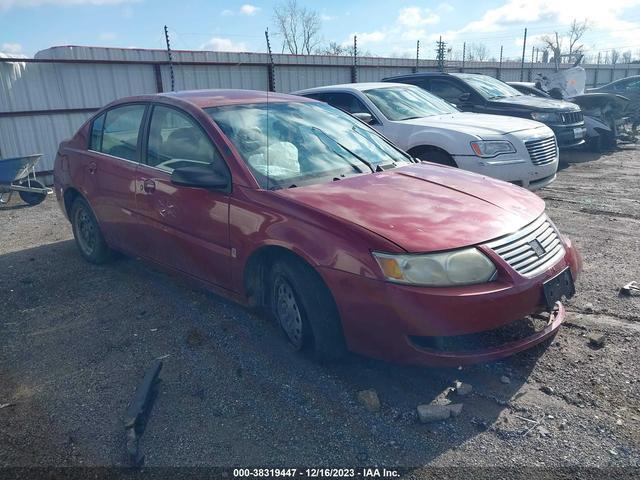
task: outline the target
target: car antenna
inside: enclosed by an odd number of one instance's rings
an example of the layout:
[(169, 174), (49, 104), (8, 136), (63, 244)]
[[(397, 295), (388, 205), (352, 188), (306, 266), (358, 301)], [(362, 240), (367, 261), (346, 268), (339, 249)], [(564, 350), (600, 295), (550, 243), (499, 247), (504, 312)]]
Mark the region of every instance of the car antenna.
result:
[(270, 133), (269, 128), (269, 95), (270, 91), (275, 91), (274, 61), (269, 38), (268, 27), (265, 31), (266, 44), (269, 57), (268, 72), (268, 86), (266, 94), (267, 111), (266, 113), (267, 133), (266, 138), (266, 153), (267, 175), (267, 190), (270, 190), (270, 174), (269, 151), (269, 137)]

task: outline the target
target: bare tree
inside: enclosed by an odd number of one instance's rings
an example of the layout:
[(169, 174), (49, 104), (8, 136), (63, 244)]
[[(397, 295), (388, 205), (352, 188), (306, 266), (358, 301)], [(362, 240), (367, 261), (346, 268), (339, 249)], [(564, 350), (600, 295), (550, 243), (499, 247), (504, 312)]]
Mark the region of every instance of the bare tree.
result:
[(550, 50), (553, 55), (553, 59), (557, 69), (563, 58), (568, 62), (572, 62), (574, 58), (582, 54), (584, 49), (584, 44), (578, 43), (590, 27), (588, 21), (579, 22), (574, 19), (569, 29), (566, 33), (566, 37), (568, 41), (568, 53), (563, 56), (563, 39), (556, 30), (552, 35), (542, 35), (541, 40), (545, 49)]
[(632, 52), (629, 50), (628, 50), (622, 53), (622, 59), (623, 63), (631, 63), (632, 59)]
[(488, 56), (488, 50), (485, 44), (481, 43), (471, 43), (467, 48), (467, 55), (468, 60), (473, 61), (485, 61)]
[(288, 0), (274, 7), (274, 20), (280, 35), (282, 36), (283, 42), (282, 51), (288, 50), (292, 54), (310, 54), (316, 49), (320, 42), (321, 19), (318, 12), (298, 5), (297, 0)]
[[(319, 47), (315, 52), (322, 55), (354, 56), (354, 46), (350, 45), (346, 46), (332, 41), (327, 45), (323, 47)], [(371, 52), (367, 50), (362, 50), (358, 49), (358, 56), (372, 56)]]
[(580, 23), (574, 19), (567, 34), (569, 41), (569, 53), (568, 61), (571, 62), (572, 60), (572, 55), (576, 55), (582, 54), (584, 48), (584, 44), (577, 44), (580, 40), (588, 30), (590, 28), (587, 19)]
[(620, 58), (620, 52), (616, 49), (612, 49), (610, 53), (610, 61), (613, 65), (617, 64)]

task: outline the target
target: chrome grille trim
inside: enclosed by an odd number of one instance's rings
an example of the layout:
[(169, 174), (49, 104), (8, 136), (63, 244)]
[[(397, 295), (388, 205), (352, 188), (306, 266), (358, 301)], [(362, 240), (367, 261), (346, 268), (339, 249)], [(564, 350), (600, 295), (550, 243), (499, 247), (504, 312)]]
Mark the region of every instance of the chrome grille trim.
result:
[(580, 110), (575, 112), (571, 112), (561, 113), (562, 121), (563, 124), (575, 124), (580, 123), (584, 120), (583, 118), (583, 114)]
[[(490, 242), (486, 244), (515, 270), (526, 278), (532, 278), (547, 270), (558, 262), (565, 254), (565, 250), (557, 231), (546, 215), (542, 214), (538, 219), (516, 232)], [(542, 256), (538, 256), (534, 250), (528, 243), (537, 240), (546, 252)]]
[(539, 166), (549, 164), (556, 160), (557, 154), (557, 145), (555, 136), (545, 138), (525, 141), (525, 145), (530, 156), (532, 163)]

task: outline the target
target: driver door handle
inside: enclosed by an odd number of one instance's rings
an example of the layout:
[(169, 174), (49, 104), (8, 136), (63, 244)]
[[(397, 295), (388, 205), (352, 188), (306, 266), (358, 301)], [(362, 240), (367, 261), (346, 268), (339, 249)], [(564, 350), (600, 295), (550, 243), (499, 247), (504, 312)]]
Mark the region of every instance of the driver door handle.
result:
[(152, 180), (148, 179), (143, 181), (143, 190), (147, 193), (151, 193), (155, 192), (156, 187), (156, 183)]

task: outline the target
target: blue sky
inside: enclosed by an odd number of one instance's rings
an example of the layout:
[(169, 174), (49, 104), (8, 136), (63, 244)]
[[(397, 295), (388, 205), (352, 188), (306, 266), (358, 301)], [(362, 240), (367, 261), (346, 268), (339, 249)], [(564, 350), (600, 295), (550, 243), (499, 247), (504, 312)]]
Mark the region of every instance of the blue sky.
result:
[[(440, 35), (451, 44), (453, 56), (461, 51), (463, 42), (485, 44), (490, 56), (497, 56), (502, 44), (507, 58), (521, 55), (522, 31), (526, 25), (529, 29), (529, 46), (540, 45), (540, 36), (557, 30), (562, 34), (573, 19), (589, 20), (591, 27), (585, 38), (586, 48), (593, 51), (615, 48), (634, 52), (634, 56), (640, 58), (640, 0), (495, 0), (470, 2), (457, 0), (427, 1), (397, 0), (393, 1), (327, 0), (320, 2), (298, 0), (299, 4), (318, 11), (322, 19), (321, 36), (325, 42), (349, 43), (354, 33), (358, 35), (359, 47), (379, 55), (414, 55), (416, 40), (421, 39), (423, 58), (433, 58), (434, 40)], [(56, 45), (89, 45), (152, 48), (164, 48), (163, 25), (168, 24), (174, 49), (203, 49), (234, 51), (265, 51), (264, 31), (267, 26), (274, 34), (273, 9), (277, 1), (255, 0), (0, 0), (0, 51), (31, 56), (39, 50)], [(279, 38), (274, 35), (273, 42), (277, 52), (280, 44)]]

